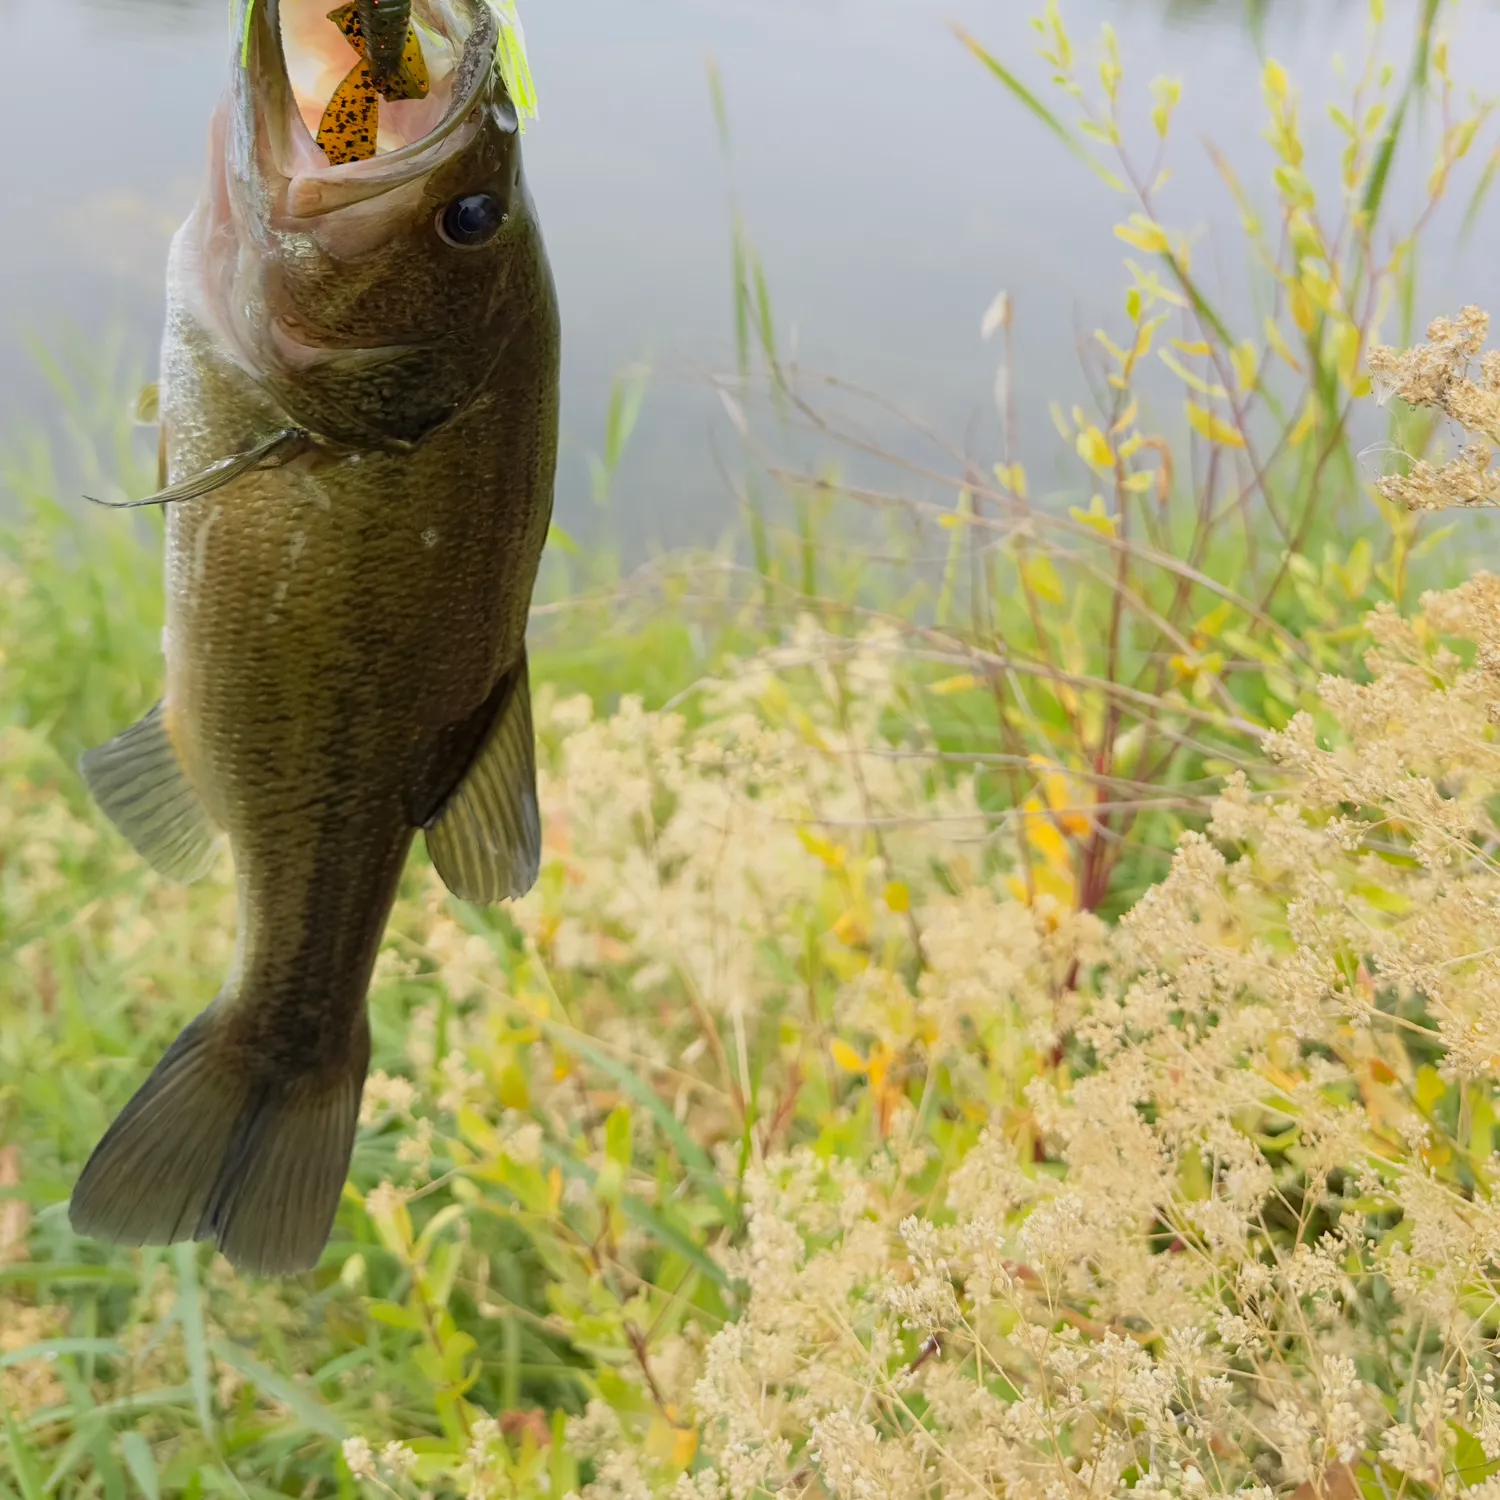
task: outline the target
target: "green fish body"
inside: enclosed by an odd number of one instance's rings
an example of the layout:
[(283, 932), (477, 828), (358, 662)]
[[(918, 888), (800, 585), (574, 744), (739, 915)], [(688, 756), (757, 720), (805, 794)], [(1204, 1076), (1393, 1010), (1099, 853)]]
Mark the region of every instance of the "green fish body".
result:
[(533, 882), (541, 853), (525, 638), (530, 599), (550, 516), (557, 441), (559, 329), (553, 281), (521, 168), (516, 118), (493, 63), (494, 23), (485, 0), (468, 0), (470, 25), (449, 114), (426, 141), (354, 168), (328, 168), (295, 116), (272, 0), (259, 0), (246, 61), (215, 123), (210, 185), (172, 247), (159, 402), (167, 509), (165, 688), (160, 704), (132, 729), (84, 759), (82, 770), (105, 811), (155, 866), (178, 879), (203, 874), (225, 836), (235, 857), (239, 921), (235, 961), (219, 995), (179, 1038), (97, 1147), (72, 1196), (71, 1220), (80, 1232), (127, 1245), (210, 1238), (242, 1269), (280, 1275), (314, 1265), (326, 1242), (345, 1180), (369, 1053), (365, 993), (408, 850), (419, 829), (441, 877), (456, 894), (480, 902), (522, 895)]

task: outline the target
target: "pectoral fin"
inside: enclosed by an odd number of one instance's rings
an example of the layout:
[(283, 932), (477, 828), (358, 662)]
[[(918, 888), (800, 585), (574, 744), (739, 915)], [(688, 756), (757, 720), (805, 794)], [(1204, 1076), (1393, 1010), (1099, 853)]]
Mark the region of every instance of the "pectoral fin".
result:
[(78, 769), (101, 809), (148, 863), (167, 878), (188, 883), (201, 877), (213, 864), (218, 834), (186, 776), (168, 734), (162, 706), (159, 702), (137, 723), (106, 744), (82, 755)]
[[(105, 501), (88, 495), (83, 498), (106, 508), (126, 509), (162, 506), (200, 498), (219, 489), (278, 455), (284, 460), (308, 443), (309, 435), (304, 429), (289, 428), (280, 431), (248, 451), (232, 455), (211, 465), (206, 469), (147, 497), (132, 501)], [(160, 478), (165, 479), (165, 429), (159, 442)]]
[(500, 685), (488, 730), (461, 779), (425, 826), (428, 853), (448, 889), (464, 900), (483, 904), (524, 895), (535, 882), (540, 866), (541, 832), (536, 788), (535, 745), (527, 665), (524, 658)]

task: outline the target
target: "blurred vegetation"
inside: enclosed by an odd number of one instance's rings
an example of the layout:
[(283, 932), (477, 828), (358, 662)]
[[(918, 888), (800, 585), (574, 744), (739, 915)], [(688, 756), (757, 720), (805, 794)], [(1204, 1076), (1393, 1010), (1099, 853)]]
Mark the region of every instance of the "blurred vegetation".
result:
[[(1441, 213), (1479, 214), (1492, 178), (1491, 103), (1460, 98), (1449, 77), (1443, 0), (1386, 17), (1372, 5), (1369, 60), (1317, 122), (1280, 63), (1263, 70), (1269, 164), (1238, 148), (1214, 158), (1236, 204), (1260, 322), (1234, 327), (1161, 199), (1182, 80), (1135, 78), (1111, 31), (1081, 47), (1054, 4), (1038, 20), (1040, 67), (960, 36), (1007, 106), (1040, 119), (1120, 208), (1122, 309), (1089, 353), (1095, 405), (1053, 414), (1076, 488), (1039, 495), (1015, 455), (1010, 299), (998, 297), (983, 323), (998, 352), (1001, 449), (974, 456), (914, 428), (926, 458), (878, 452), (860, 420), (880, 398), (789, 363), (748, 227), (732, 226), (737, 367), (718, 386), (740, 447), (724, 468), (746, 515), (742, 547), (662, 559), (631, 576), (557, 532), (533, 628), (547, 849), (539, 890), (513, 908), (484, 912), (449, 901), (420, 856), (406, 878), (371, 995), (376, 1069), (336, 1236), (317, 1272), (287, 1285), (247, 1283), (197, 1246), (116, 1253), (70, 1235), (64, 1201), (92, 1144), (173, 1035), (217, 988), (233, 941), (231, 872), (184, 890), (152, 878), (85, 801), (72, 761), (135, 717), (159, 692), (161, 603), (153, 525), (61, 508), (47, 446), (13, 450), (3, 478), (21, 508), (0, 565), (0, 962), (0, 1497), (173, 1495), (782, 1496), (1277, 1492), (1355, 1482), (1368, 1494), (1448, 1494), (1494, 1467), (1477, 1365), (1395, 1302), (1387, 1239), (1348, 1241), (1338, 1305), (1290, 1276), (1258, 1306), (1277, 1358), (1259, 1365), (1218, 1326), (1231, 1281), (1163, 1282), (1173, 1244), (1212, 1260), (1202, 1202), (1241, 1214), (1237, 1261), (1279, 1277), (1338, 1225), (1348, 1181), (1367, 1223), (1400, 1228), (1403, 1174), (1431, 1170), (1456, 1203), (1487, 1202), (1492, 1083), (1428, 1009), (1412, 975), (1376, 982), (1350, 937), (1322, 938), (1306, 874), (1356, 894), (1371, 932), (1429, 900), (1421, 819), (1386, 785), (1311, 799), (1292, 817), (1335, 830), (1354, 805), (1383, 809), (1385, 884), (1321, 843), (1278, 867), (1274, 829), (1233, 808), (1284, 806), (1268, 735), (1354, 737), (1327, 682), (1366, 680), (1372, 609), (1410, 614), (1422, 589), (1463, 576), (1463, 558), (1365, 482), (1356, 414), (1371, 411), (1365, 355), (1377, 335), (1410, 342), (1420, 247)], [(1237, 1421), (1194, 1428), (1181, 1390), (1134, 1418), (1022, 1420), (1082, 1338), (1097, 1355), (1118, 1335), (1169, 1383), (1182, 1375), (1171, 1315), (1200, 1328)], [(1129, 1031), (1100, 1021), (1146, 974), (1160, 995), (1131, 1110), (1155, 1131), (1160, 1180), (1124, 1158), (1092, 1179), (1068, 1112)], [(52, 366), (73, 463), (101, 496), (149, 490), (114, 356), (81, 384)], [(1071, 1179), (1146, 1183), (1109, 1230), (1140, 1262), (1079, 1284), (1024, 1235)], [(1393, 1030), (1373, 1059), (1349, 1042), (1344, 1010), (1315, 1026), (1274, 1010), (1307, 992), (1275, 976), (1291, 954), (1381, 994)], [(1224, 889), (1223, 945), (1253, 957), (1205, 1001), (1171, 943), (1122, 939), (1169, 899), (1189, 958), (1194, 896)], [(1274, 1019), (1195, 1094), (1202, 1110), (1171, 1136), (1173, 1026), (1198, 1043), (1241, 1003)], [(592, 474), (604, 502), (647, 387), (634, 371), (617, 388)], [(1471, 620), (1412, 628), (1411, 679), (1432, 695), (1456, 681), (1437, 634), (1488, 641)], [(1437, 449), (1435, 415), (1396, 404), (1383, 416), (1398, 472)], [(1242, 883), (1191, 862), (1217, 799), (1221, 840), (1248, 849)], [(1427, 153), (1427, 201), (1397, 223), (1388, 198), (1394, 162)], [(1377, 1132), (1331, 1164), (1318, 1155), (1332, 1097)], [(1480, 1342), (1494, 1335), (1476, 1259), (1454, 1283)], [(1338, 180), (1313, 182), (1304, 155), (1314, 128), (1344, 142)], [(1375, 1435), (1313, 1440), (1341, 1402)], [(1382, 1457), (1377, 1405), (1413, 1439)], [(1131, 1137), (1118, 1118), (1082, 1111), (1096, 1141)], [(994, 1294), (978, 1292), (980, 1241), (997, 1246)], [(1363, 1397), (1328, 1372), (1353, 1347)], [(1410, 778), (1441, 777), (1403, 743)], [(1153, 897), (1177, 850), (1176, 895)]]

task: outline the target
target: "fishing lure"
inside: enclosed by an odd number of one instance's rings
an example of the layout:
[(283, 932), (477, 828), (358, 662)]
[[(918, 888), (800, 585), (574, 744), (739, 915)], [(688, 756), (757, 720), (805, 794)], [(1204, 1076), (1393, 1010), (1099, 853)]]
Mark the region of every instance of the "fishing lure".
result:
[(411, 0), (352, 0), (328, 15), (357, 53), (359, 59), (342, 81), (325, 110), (316, 139), (333, 165), (368, 159), (376, 154), (380, 101), (426, 98), (430, 85), (427, 66), (411, 16)]

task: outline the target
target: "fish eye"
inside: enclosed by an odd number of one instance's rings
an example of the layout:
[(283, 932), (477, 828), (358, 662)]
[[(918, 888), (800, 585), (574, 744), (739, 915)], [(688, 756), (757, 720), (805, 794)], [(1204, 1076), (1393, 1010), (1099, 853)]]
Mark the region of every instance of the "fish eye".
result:
[(459, 197), (447, 205), (438, 216), (437, 225), (440, 236), (450, 245), (460, 248), (474, 248), (489, 242), (504, 225), (508, 216), (506, 208), (500, 198), (488, 191)]

